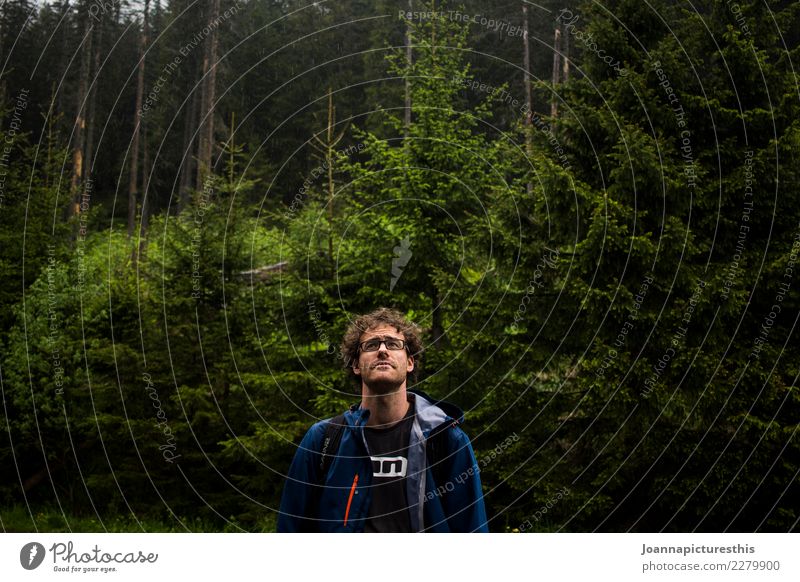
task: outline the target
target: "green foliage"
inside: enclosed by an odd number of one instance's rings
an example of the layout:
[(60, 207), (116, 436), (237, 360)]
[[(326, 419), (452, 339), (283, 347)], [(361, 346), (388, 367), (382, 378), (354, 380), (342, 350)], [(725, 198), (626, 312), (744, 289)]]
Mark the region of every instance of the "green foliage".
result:
[[(461, 405), (477, 456), (493, 531), (787, 531), (797, 521), (798, 418), (796, 316), (800, 112), (790, 55), (796, 57), (798, 9), (779, 3), (739, 2), (749, 35), (724, 2), (713, 2), (697, 14), (673, 2), (544, 3), (554, 19), (562, 8), (579, 17), (561, 31), (570, 41), (572, 77), (557, 87), (558, 115), (549, 115), (551, 54), (552, 20), (529, 17), (535, 45), (532, 124), (502, 96), (524, 96), (519, 37), (448, 17), (405, 20), (392, 3), (242, 3), (248, 17), (220, 26), (217, 165), (203, 187), (178, 204), (172, 189), (182, 159), (200, 50), (181, 53), (204, 20), (182, 0), (154, 8), (151, 22), (156, 43), (148, 54), (148, 88), (164, 75), (161, 93), (145, 117), (147, 146), (158, 155), (147, 195), (153, 214), (140, 242), (119, 233), (118, 181), (134, 117), (114, 108), (133, 99), (120, 66), (99, 74), (98, 106), (110, 124), (99, 143), (90, 210), (67, 220), (71, 119), (39, 115), (75, 99), (77, 74), (71, 70), (60, 93), (49, 88), (61, 57), (47, 48), (20, 131), (12, 141), (4, 183), (0, 235), (0, 385), (4, 410), (0, 432), (0, 525), (7, 531), (274, 531), (285, 471), (309, 424), (335, 415), (359, 398), (346, 377), (338, 343), (353, 316), (381, 306), (395, 306), (423, 327), (426, 346), (418, 388)], [(52, 42), (59, 47), (78, 47), (84, 6), (45, 5), (19, 42), (40, 48), (64, 10), (66, 26)], [(464, 8), (438, 3), (414, 9), (483, 14), (518, 25), (519, 3), (466, 3)], [(136, 42), (122, 33), (130, 17), (106, 15), (102, 47), (118, 38), (120, 61), (135, 62)], [(32, 66), (30, 52), (0, 79), (4, 133), (13, 114), (14, 86)], [(344, 135), (329, 158), (308, 146), (328, 136), (328, 88), (335, 108), (333, 136)], [(1, 7), (2, 24), (18, 23), (26, 2)], [(593, 46), (621, 61), (625, 75), (603, 60)], [(408, 63), (402, 39), (407, 31), (414, 40), (413, 60)], [(412, 123), (405, 122), (406, 82)], [(182, 66), (164, 73), (177, 54)]]

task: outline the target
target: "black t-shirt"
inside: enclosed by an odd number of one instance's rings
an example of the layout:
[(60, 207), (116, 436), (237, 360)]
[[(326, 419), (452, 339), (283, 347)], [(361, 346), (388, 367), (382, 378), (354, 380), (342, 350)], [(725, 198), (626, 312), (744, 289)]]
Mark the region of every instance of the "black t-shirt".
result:
[(373, 469), (373, 477), (371, 493), (371, 502), (365, 527), (365, 532), (410, 532), (411, 528), (406, 491), (407, 456), (410, 434), (414, 419), (414, 403), (410, 402), (408, 413), (402, 420), (388, 428), (377, 428), (365, 427), (365, 436), (371, 457)]

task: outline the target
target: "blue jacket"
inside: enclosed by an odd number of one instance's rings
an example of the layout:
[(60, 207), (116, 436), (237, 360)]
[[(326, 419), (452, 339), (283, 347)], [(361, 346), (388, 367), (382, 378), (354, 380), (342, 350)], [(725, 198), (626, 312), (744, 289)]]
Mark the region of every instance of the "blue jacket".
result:
[[(463, 412), (455, 406), (444, 402), (435, 403), (423, 393), (408, 391), (414, 395), (415, 414), (409, 442), (406, 487), (412, 531), (441, 532), (488, 532), (478, 466), (469, 439), (459, 426), (463, 419)], [(277, 528), (279, 532), (363, 532), (371, 500), (372, 467), (363, 431), (369, 415), (369, 410), (354, 406), (344, 416), (346, 424), (337, 456), (333, 460), (323, 486), (320, 474), (320, 452), (329, 419), (315, 423), (302, 440), (289, 470), (282, 498)], [(445, 450), (436, 456), (444, 466), (438, 473), (443, 476), (444, 483), (435, 483), (433, 473), (427, 465), (426, 440), (438, 431), (445, 431), (446, 435), (437, 436), (437, 442), (446, 443)]]

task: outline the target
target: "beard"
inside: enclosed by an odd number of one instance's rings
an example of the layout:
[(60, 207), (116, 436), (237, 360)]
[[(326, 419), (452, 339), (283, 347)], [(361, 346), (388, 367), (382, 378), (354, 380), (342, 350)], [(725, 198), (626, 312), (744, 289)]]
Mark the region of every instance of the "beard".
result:
[(366, 380), (364, 383), (371, 394), (376, 396), (381, 395), (386, 395), (398, 392), (400, 388), (403, 384), (403, 380), (378, 379), (367, 382)]
[[(395, 375), (388, 377), (385, 376), (362, 378), (364, 384), (372, 395), (386, 395), (394, 393), (398, 391), (406, 380), (406, 374), (401, 375), (403, 376)], [(395, 372), (397, 368), (393, 363), (389, 362)]]

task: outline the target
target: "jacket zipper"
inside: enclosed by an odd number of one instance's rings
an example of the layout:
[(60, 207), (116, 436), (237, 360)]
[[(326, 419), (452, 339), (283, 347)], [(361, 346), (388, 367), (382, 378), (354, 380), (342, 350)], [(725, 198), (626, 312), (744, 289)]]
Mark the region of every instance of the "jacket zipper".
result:
[(350, 490), (349, 496), (344, 517), (344, 521), (343, 525), (346, 526), (348, 521), (349, 513), (354, 494), (357, 486), (359, 476), (356, 474)]

